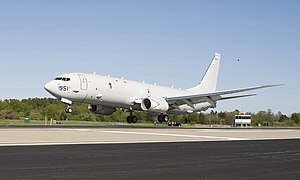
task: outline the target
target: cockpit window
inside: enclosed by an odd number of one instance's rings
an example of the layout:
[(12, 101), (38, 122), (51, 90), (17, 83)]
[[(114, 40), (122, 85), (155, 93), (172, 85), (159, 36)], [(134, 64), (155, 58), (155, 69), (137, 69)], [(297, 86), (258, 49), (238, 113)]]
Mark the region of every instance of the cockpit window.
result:
[(66, 81), (70, 81), (70, 78), (64, 78), (61, 80)]
[(62, 78), (60, 77), (56, 77), (55, 80), (62, 80)]
[(66, 81), (70, 81), (70, 78), (64, 77), (56, 77), (55, 80)]

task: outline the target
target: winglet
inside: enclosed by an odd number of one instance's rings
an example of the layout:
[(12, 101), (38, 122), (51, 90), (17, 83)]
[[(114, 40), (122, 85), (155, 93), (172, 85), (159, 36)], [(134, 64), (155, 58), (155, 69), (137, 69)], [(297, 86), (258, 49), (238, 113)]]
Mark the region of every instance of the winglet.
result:
[(280, 86), (284, 86), (286, 84), (276, 84), (274, 85), (262, 85), (261, 88), (267, 88)]

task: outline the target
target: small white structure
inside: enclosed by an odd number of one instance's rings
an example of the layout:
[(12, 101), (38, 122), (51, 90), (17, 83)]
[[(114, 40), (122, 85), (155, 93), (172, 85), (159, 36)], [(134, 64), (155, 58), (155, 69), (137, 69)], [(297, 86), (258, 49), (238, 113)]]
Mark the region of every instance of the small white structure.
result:
[(237, 115), (235, 115), (235, 126), (242, 126), (246, 127), (251, 125), (251, 115), (241, 114)]

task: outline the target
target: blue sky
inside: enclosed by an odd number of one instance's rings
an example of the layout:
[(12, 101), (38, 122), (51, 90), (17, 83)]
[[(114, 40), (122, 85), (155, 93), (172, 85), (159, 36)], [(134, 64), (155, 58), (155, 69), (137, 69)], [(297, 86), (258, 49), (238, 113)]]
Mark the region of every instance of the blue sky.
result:
[(120, 0), (94, 1), (59, 0), (43, 1), (2, 0), (0, 4), (0, 56), (1, 68), (0, 99), (39, 97), (52, 97), (43, 90), (44, 84), (59, 74), (70, 72), (95, 72), (99, 74), (115, 76), (133, 80), (142, 81), (180, 88), (188, 88), (197, 85), (211, 60), (214, 52), (219, 52), (223, 55), (219, 77), (218, 89), (220, 90), (266, 84), (283, 83), (287, 85), (281, 87), (256, 91), (258, 96), (249, 98), (219, 102), (217, 110), (222, 111), (231, 111), (235, 109), (254, 112), (270, 109), (276, 113), (280, 111), (286, 114), (300, 111), (300, 95), (299, 70), (300, 64), (298, 56), (300, 49), (300, 1), (263, 0), (239, 1), (230, 0), (226, 1), (201, 0), (177, 1), (173, 0), (131, 1)]

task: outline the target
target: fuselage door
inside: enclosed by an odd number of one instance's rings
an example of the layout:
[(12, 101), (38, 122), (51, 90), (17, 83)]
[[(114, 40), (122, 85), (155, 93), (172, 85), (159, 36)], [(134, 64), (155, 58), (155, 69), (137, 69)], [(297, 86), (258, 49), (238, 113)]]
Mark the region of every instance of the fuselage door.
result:
[(88, 88), (88, 84), (86, 76), (82, 74), (77, 75), (79, 76), (80, 80), (80, 86), (81, 90), (87, 90)]

